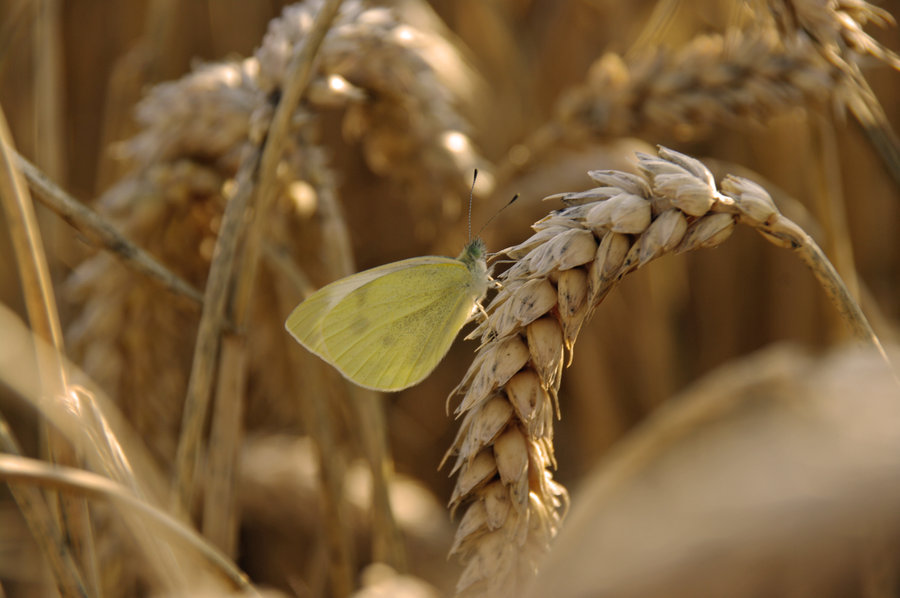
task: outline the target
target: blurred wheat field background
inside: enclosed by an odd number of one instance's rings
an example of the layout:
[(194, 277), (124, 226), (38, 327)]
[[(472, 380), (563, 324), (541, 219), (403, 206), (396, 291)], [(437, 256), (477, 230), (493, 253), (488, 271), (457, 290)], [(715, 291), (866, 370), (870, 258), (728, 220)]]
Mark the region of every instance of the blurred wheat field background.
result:
[[(900, 382), (878, 353), (853, 345), (867, 330), (854, 297), (895, 365), (900, 292), (900, 144), (893, 132), (900, 104), (898, 3), (839, 0), (490, 1), (119, 2), (0, 0), (0, 104), (5, 120), (0, 233), (0, 474), (0, 596), (232, 595), (363, 596), (896, 596), (900, 591)], [(473, 228), (478, 229), (517, 192), (521, 198), (483, 229), (489, 251), (510, 248), (494, 268), (503, 288), (484, 300), (489, 319), (470, 325), (435, 372), (418, 386), (385, 397), (356, 387), (293, 342), (283, 327), (286, 315), (309, 291), (355, 271), (418, 255), (457, 255), (467, 240), (466, 201), (475, 168)], [(100, 214), (59, 213), (65, 192)], [(840, 275), (829, 281), (816, 242)]]

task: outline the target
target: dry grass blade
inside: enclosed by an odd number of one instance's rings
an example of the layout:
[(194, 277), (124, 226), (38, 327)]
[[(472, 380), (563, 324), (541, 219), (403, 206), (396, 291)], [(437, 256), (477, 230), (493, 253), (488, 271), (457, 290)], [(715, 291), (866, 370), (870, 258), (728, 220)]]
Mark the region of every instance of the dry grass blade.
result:
[[(0, 196), (10, 232), (10, 238), (14, 246), (31, 325), (37, 334), (55, 347), (58, 352), (62, 352), (63, 346), (62, 333), (56, 304), (40, 233), (27, 187), (17, 166), (16, 155), (4, 114), (0, 110), (0, 166)], [(43, 380), (51, 387), (47, 390), (61, 389), (67, 385), (59, 364), (52, 362), (41, 364), (45, 370)]]
[(729, 237), (736, 224), (748, 225), (778, 246), (794, 249), (813, 272), (857, 338), (881, 348), (868, 322), (827, 259), (808, 235), (780, 213), (764, 188), (748, 180), (729, 175), (718, 187), (710, 171), (696, 159), (661, 147), (657, 156), (638, 154), (638, 175), (615, 171), (594, 171), (589, 174), (600, 186), (588, 191), (559, 195), (570, 206), (552, 213), (534, 225), (533, 237), (503, 252), (515, 261), (499, 278), (501, 289), (486, 309), (488, 315), (471, 335), (482, 339), (477, 357), (455, 392), (463, 396), (456, 413), (464, 419), (449, 454), (456, 454), (453, 472), (459, 472), (451, 503), (452, 510), (466, 505), (453, 550), (466, 564), (457, 589), (463, 595), (499, 596), (514, 592), (526, 582), (557, 529), (567, 493), (553, 481), (550, 469), (554, 466), (552, 420), (565, 352), (570, 354), (583, 323), (624, 276), (664, 255), (717, 246)]
[[(31, 405), (49, 425), (67, 440), (93, 471), (102, 472), (106, 479), (148, 509), (159, 511), (159, 505), (166, 504), (165, 478), (156, 468), (145, 448), (111, 403), (88, 388), (76, 385), (69, 387), (70, 394), (63, 397), (49, 397), (42, 392), (37, 364), (42, 353), (51, 353), (52, 349), (33, 335), (16, 316), (4, 308), (0, 308), (0, 332), (11, 342), (0, 349), (0, 381), (22, 400)], [(198, 583), (199, 575), (190, 556), (171, 543), (166, 534), (159, 534), (151, 522), (134, 510), (118, 509), (118, 515), (132, 535), (131, 547), (137, 549), (142, 557), (135, 565), (147, 579), (153, 579), (158, 587), (181, 588)], [(39, 541), (50, 541), (55, 536), (49, 531), (39, 528), (34, 532)], [(49, 557), (67, 557), (67, 545), (64, 541), (61, 547), (56, 547)], [(66, 492), (62, 494), (69, 501), (83, 501), (82, 494)], [(106, 524), (101, 540), (109, 540), (109, 519), (101, 516), (100, 521)], [(67, 364), (69, 379), (77, 380), (82, 374)], [(29, 492), (38, 492), (34, 486), (25, 484), (20, 489)], [(13, 450), (4, 437), (4, 450), (15, 455)], [(120, 545), (116, 548), (123, 553), (126, 549)], [(108, 569), (100, 571), (108, 576)]]
[(241, 338), (236, 335), (226, 335), (222, 340), (218, 369), (218, 378), (215, 388), (216, 395), (209, 435), (209, 452), (204, 483), (202, 530), (204, 536), (227, 555), (234, 558), (237, 552), (239, 518), (236, 507), (236, 475), (235, 466), (242, 443), (244, 408), (243, 396), (246, 383), (246, 350)]
[(164, 512), (153, 507), (134, 495), (126, 488), (108, 479), (89, 472), (60, 466), (54, 466), (38, 461), (10, 455), (0, 455), (0, 479), (10, 483), (27, 483), (77, 494), (83, 496), (111, 501), (121, 508), (136, 512), (164, 528), (200, 554), (227, 580), (235, 587), (256, 596), (255, 590), (246, 577), (229, 559), (190, 528)]
[[(4, 113), (0, 110), (0, 189), (0, 198), (6, 217), (17, 260), (30, 322), (37, 335), (52, 345), (54, 350), (37, 354), (44, 394), (56, 398), (64, 396), (68, 385), (65, 373), (61, 365), (62, 335), (47, 263), (36, 218), (27, 187), (15, 163), (15, 153)], [(89, 519), (83, 507), (63, 499), (61, 517), (55, 509), (55, 496), (44, 496), (32, 490), (12, 487), (13, 494), (50, 563), (59, 589), (66, 596), (86, 595), (88, 590), (74, 558), (81, 557), (90, 572), (95, 570), (95, 558)], [(61, 451), (68, 453), (53, 431), (45, 430), (51, 455), (55, 456)], [(16, 454), (19, 450), (5, 421), (0, 419), (4, 434), (4, 444), (9, 452)], [(63, 535), (72, 539), (73, 547), (63, 546)]]
[[(90, 595), (85, 584), (78, 565), (68, 545), (62, 536), (58, 523), (51, 514), (44, 496), (39, 489), (26, 485), (20, 485), (12, 483), (9, 488), (33, 535), (45, 556), (56, 581), (57, 588), (63, 597), (86, 597)], [(0, 417), (0, 445), (10, 459), (22, 454), (21, 450), (14, 438), (5, 418)]]

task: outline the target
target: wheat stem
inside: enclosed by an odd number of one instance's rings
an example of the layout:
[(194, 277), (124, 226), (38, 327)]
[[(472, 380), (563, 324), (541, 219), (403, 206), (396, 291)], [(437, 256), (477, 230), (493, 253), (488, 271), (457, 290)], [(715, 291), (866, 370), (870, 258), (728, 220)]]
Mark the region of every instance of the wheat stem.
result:
[[(290, 122), (311, 79), (313, 60), (340, 7), (341, 1), (332, 0), (322, 6), (311, 29), (303, 43), (298, 45), (287, 70), (287, 75), (278, 105), (260, 148), (257, 168), (249, 179), (247, 193), (254, 194), (255, 200), (246, 229), (234, 243), (238, 246), (240, 265), (234, 274), (233, 291), (226, 309), (238, 328), (243, 327), (255, 282), (263, 230), (277, 192), (276, 169), (283, 158), (287, 137), (293, 129)], [(209, 442), (210, 486), (224, 494), (222, 501), (211, 497), (206, 500), (203, 517), (205, 529), (218, 532), (215, 539), (222, 547), (232, 547), (237, 531), (234, 492), (234, 470), (240, 445), (243, 408), (233, 403), (243, 401), (243, 386), (246, 363), (245, 346), (240, 336), (233, 339), (223, 338), (218, 367), (220, 379), (225, 385), (217, 388), (217, 400), (213, 402), (212, 425), (220, 442)], [(242, 195), (240, 187), (236, 194)]]
[[(320, 12), (304, 43), (300, 45), (291, 62), (293, 76), (288, 77), (293, 81), (284, 92), (286, 97), (280, 102), (269, 130), (270, 139), (260, 141), (265, 145), (251, 151), (246, 157), (237, 175), (237, 190), (227, 205), (210, 268), (192, 367), (187, 390), (175, 464), (174, 487), (181, 505), (189, 505), (196, 486), (195, 474), (200, 458), (201, 438), (211, 396), (213, 376), (228, 304), (239, 258), (238, 253), (247, 239), (245, 230), (252, 224), (253, 217), (263, 220), (272, 195), (271, 178), (280, 156), (288, 122), (309, 80), (310, 64), (340, 5), (340, 1), (328, 0), (328, 9)], [(238, 291), (235, 313), (242, 313), (249, 291)], [(258, 203), (255, 210), (249, 210), (255, 192)], [(256, 253), (252, 249), (250, 262), (255, 269)], [(251, 248), (255, 241), (249, 240)]]

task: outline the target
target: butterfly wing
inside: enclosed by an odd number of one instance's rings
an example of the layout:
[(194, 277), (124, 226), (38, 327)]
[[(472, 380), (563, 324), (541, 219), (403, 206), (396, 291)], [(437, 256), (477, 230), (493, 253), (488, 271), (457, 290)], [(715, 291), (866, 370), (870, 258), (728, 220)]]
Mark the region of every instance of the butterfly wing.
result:
[(357, 384), (373, 389), (395, 391), (414, 385), (430, 373), (446, 353), (484, 288), (484, 282), (475, 279), (485, 275), (471, 270), (460, 260), (430, 256), (396, 262), (342, 279), (323, 288), (299, 305), (288, 319), (286, 326), (299, 342), (331, 364)]
[(300, 344), (327, 361), (331, 362), (326, 353), (322, 333), (322, 323), (325, 317), (335, 306), (356, 289), (382, 276), (408, 268), (414, 262), (427, 258), (413, 258), (383, 265), (339, 279), (323, 287), (308, 297), (295, 308), (285, 322), (285, 328)]

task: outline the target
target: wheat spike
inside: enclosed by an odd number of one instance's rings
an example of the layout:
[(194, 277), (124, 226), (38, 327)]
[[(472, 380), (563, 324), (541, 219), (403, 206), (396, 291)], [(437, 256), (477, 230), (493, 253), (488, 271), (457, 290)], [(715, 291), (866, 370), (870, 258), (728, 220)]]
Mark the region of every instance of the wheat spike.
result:
[(837, 66), (844, 68), (863, 56), (870, 56), (895, 68), (900, 68), (900, 58), (864, 31), (865, 24), (871, 22), (881, 27), (896, 24), (894, 17), (887, 11), (864, 0), (765, 0), (781, 34), (787, 40), (803, 36), (814, 41), (821, 54)]
[[(625, 55), (608, 52), (593, 62), (584, 80), (561, 94), (555, 106), (552, 121), (532, 134), (525, 143), (531, 163), (562, 139), (571, 142), (627, 136), (654, 138), (696, 139), (708, 135), (717, 125), (740, 126), (760, 122), (798, 107), (849, 109), (860, 122), (896, 178), (900, 181), (900, 146), (875, 95), (856, 64), (859, 57), (872, 57), (894, 68), (900, 68), (900, 58), (865, 33), (864, 27), (869, 21), (879, 25), (894, 24), (891, 14), (866, 2), (843, 2), (836, 0), (767, 0), (768, 10), (757, 8), (754, 21), (744, 28), (731, 28), (723, 34), (699, 35), (680, 48), (649, 46)], [(521, 160), (512, 156), (497, 169), (498, 179), (505, 182), (524, 167)]]
[(456, 486), (450, 501), (451, 510), (466, 506), (452, 550), (466, 564), (457, 587), (459, 594), (486, 596), (514, 595), (534, 570), (537, 557), (546, 550), (559, 525), (567, 500), (566, 490), (551, 478), (554, 466), (552, 414), (559, 411), (557, 396), (565, 352), (570, 354), (582, 324), (625, 275), (664, 255), (717, 246), (729, 237), (736, 223), (749, 225), (778, 246), (795, 249), (809, 265), (860, 340), (877, 343), (869, 325), (816, 245), (800, 228), (780, 214), (766, 190), (751, 181), (730, 175), (718, 187), (710, 171), (695, 158), (661, 147), (657, 155), (638, 154), (638, 175), (615, 171), (594, 171), (589, 174), (600, 186), (589, 191), (556, 196), (573, 205), (554, 212), (534, 225), (535, 234), (523, 243), (502, 251), (515, 262), (499, 278), (500, 290), (486, 308), (487, 316), (471, 335), (482, 339), (476, 358), (454, 393), (463, 396), (455, 413), (463, 419), (447, 457), (455, 456)]
[(626, 60), (615, 54), (606, 54), (593, 64), (584, 83), (570, 90), (557, 105), (557, 118), (569, 135), (621, 136), (649, 131), (695, 137), (717, 123), (735, 123), (748, 119), (759, 121), (798, 105), (820, 106), (830, 101), (847, 107), (866, 125), (872, 123), (872, 113), (882, 112), (856, 63), (860, 56), (871, 56), (895, 68), (900, 68), (900, 58), (866, 34), (862, 27), (869, 21), (882, 25), (894, 23), (890, 14), (865, 2), (841, 2), (830, 0), (769, 0), (768, 5), (775, 16), (777, 32), (760, 21), (747, 30), (732, 30), (723, 35), (700, 35), (675, 52), (664, 48), (649, 49)]

